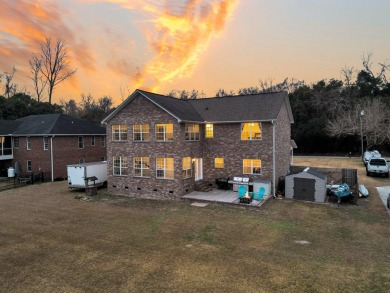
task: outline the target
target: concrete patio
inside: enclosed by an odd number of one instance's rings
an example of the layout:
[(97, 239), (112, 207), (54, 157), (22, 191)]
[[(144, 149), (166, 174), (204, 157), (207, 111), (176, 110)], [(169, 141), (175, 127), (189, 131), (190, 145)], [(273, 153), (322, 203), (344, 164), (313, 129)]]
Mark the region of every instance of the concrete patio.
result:
[(195, 191), (188, 194), (182, 197), (182, 199), (192, 200), (194, 201), (211, 202), (240, 205), (247, 206), (255, 206), (259, 207), (263, 205), (268, 199), (272, 197), (272, 195), (265, 197), (260, 201), (256, 200), (252, 200), (250, 204), (240, 203), (237, 192), (231, 190), (213, 189), (207, 192)]

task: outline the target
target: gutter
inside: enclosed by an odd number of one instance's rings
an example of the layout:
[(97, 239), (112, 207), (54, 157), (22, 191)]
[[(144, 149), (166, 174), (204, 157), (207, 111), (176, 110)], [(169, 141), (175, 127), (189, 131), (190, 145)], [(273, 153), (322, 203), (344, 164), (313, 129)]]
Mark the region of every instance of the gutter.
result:
[(272, 146), (272, 159), (273, 169), (272, 173), (273, 179), (272, 178), (273, 184), (273, 196), (276, 197), (276, 185), (275, 187), (276, 181), (276, 174), (275, 167), (276, 163), (275, 146), (275, 122), (273, 119), (271, 122), (273, 126), (273, 132), (272, 130), (273, 136), (272, 134), (273, 139)]
[(51, 181), (54, 181), (54, 165), (53, 148), (53, 142), (54, 134), (51, 138), (50, 154), (51, 174)]

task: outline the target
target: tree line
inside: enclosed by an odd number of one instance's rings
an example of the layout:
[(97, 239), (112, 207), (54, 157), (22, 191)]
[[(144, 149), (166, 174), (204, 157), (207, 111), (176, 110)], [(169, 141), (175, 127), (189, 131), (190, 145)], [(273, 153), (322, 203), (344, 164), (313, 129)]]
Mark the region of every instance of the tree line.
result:
[[(390, 93), (390, 85), (387, 76), (390, 67), (384, 63), (377, 63), (374, 70), (372, 54), (370, 53), (362, 56), (362, 67), (358, 69), (345, 67), (341, 69), (342, 79), (322, 80), (309, 84), (299, 80), (287, 78), (281, 82), (275, 84), (272, 79), (260, 80), (258, 85), (238, 89), (237, 91), (222, 89), (217, 89), (215, 97), (242, 95), (284, 91), (288, 92), (294, 120), (292, 127), (292, 137), (296, 142), (299, 148), (294, 153), (309, 154), (318, 154), (351, 153), (358, 155), (362, 151), (360, 143), (362, 139), (366, 150), (376, 149), (386, 152), (390, 152)], [(57, 85), (76, 73), (76, 69), (71, 68), (63, 40), (54, 43), (48, 38), (40, 44), (40, 54), (32, 54), (30, 61), (31, 76), (34, 86), (34, 98), (27, 90), (19, 88), (13, 80), (16, 71), (15, 67), (10, 73), (6, 72), (0, 73), (0, 88), (4, 90), (0, 98), (0, 119), (15, 119), (30, 115), (54, 113), (64, 113), (70, 116), (98, 123), (113, 110), (113, 101), (111, 97), (104, 96), (95, 101), (91, 95), (81, 95), (81, 102), (77, 103), (72, 99), (68, 101), (61, 100), (60, 104), (52, 104), (51, 97)], [(195, 89), (191, 91), (181, 90), (173, 90), (168, 93), (169, 96), (181, 99), (193, 99), (206, 98), (204, 92)], [(43, 93), (46, 88), (48, 102), (44, 102)]]
[[(350, 152), (355, 155), (360, 155), (362, 151), (361, 146), (362, 138), (365, 150), (377, 149), (386, 152), (390, 152), (390, 84), (386, 75), (390, 69), (389, 65), (382, 63), (375, 64), (378, 70), (374, 71), (372, 52), (362, 56), (362, 68), (357, 69), (345, 67), (341, 69), (342, 79), (321, 80), (308, 85), (303, 81), (287, 78), (281, 82), (275, 84), (272, 79), (259, 81), (259, 85), (239, 89), (236, 93), (232, 90), (218, 89), (214, 95), (218, 97), (265, 93), (283, 91), (288, 92), (294, 120), (292, 127), (292, 137), (299, 148), (294, 153), (303, 154), (346, 154)], [(205, 98), (205, 95), (197, 90), (188, 91), (182, 90), (173, 90), (167, 94), (175, 98), (188, 99)]]

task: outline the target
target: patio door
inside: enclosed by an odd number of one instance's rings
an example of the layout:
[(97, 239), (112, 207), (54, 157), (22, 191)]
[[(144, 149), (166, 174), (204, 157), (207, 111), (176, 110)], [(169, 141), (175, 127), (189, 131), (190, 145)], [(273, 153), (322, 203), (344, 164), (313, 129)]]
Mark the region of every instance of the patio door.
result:
[(195, 158), (193, 159), (193, 163), (194, 171), (195, 181), (198, 181), (203, 179), (203, 163), (202, 158)]

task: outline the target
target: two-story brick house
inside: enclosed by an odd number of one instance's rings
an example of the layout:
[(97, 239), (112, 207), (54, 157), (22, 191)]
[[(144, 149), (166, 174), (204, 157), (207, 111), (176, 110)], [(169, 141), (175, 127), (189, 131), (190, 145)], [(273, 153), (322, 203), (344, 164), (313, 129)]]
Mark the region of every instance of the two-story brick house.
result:
[(290, 162), (292, 113), (286, 92), (189, 100), (181, 100), (140, 90), (137, 90), (114, 111), (101, 122), (107, 125), (107, 135), (108, 187), (110, 193), (124, 195), (153, 198), (178, 198), (194, 190), (196, 182), (201, 181), (213, 184), (216, 178), (224, 177), (243, 176), (248, 177), (252, 180), (258, 179), (271, 180), (275, 189), (275, 183), (278, 177), (288, 174)]
[(63, 114), (47, 114), (43, 115), (32, 115), (12, 121), (1, 121), (0, 135), (0, 171), (4, 174), (9, 167), (14, 167), (19, 174), (44, 173), (45, 180), (60, 178), (65, 178), (67, 175), (67, 165), (86, 162), (92, 162), (106, 160), (106, 132), (105, 128), (93, 123), (73, 118)]

